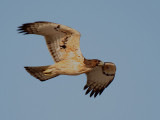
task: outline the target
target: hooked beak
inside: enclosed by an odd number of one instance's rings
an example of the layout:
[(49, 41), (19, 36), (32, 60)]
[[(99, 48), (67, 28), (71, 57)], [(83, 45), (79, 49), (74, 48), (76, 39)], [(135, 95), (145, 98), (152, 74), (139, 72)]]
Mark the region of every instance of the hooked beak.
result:
[(104, 64), (104, 62), (100, 61), (98, 64), (99, 66), (103, 66)]

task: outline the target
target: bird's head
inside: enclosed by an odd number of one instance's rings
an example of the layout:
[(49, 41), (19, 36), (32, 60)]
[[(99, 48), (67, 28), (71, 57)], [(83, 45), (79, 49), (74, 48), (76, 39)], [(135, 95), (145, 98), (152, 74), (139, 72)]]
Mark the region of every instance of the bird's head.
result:
[(84, 59), (84, 64), (88, 67), (92, 68), (96, 66), (100, 66), (99, 65), (101, 66), (104, 65), (104, 62), (101, 61), (97, 59), (92, 59), (90, 60)]

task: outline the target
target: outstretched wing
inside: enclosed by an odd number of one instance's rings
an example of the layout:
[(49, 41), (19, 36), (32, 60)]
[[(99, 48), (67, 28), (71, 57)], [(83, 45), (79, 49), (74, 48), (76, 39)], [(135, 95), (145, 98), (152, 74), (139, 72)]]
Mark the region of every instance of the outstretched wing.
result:
[(64, 25), (48, 22), (36, 22), (34, 23), (27, 23), (20, 26), (18, 30), (21, 32), (19, 33), (30, 34), (35, 34), (44, 36), (46, 40), (46, 43), (50, 52), (50, 53), (55, 61), (56, 62), (58, 62), (62, 60), (67, 59), (75, 58), (81, 60), (83, 60), (83, 56), (80, 49), (80, 42), (79, 44), (80, 38), (80, 33), (77, 31), (71, 28)]
[(86, 72), (87, 78), (87, 83), (84, 87), (84, 90), (87, 89), (86, 94), (88, 94), (91, 90), (90, 97), (94, 94), (94, 98), (95, 97), (99, 94), (100, 96), (101, 94), (104, 90), (113, 80), (115, 76), (116, 68), (116, 67), (113, 63), (109, 63), (105, 62), (103, 66), (97, 66), (91, 71), (87, 73)]

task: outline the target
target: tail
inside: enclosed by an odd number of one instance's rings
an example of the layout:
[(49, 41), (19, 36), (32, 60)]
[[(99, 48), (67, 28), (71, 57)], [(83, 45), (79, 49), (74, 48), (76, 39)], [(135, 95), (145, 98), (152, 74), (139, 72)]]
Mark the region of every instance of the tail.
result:
[(40, 80), (41, 81), (46, 81), (47, 80), (55, 77), (59, 75), (57, 74), (48, 75), (44, 74), (44, 70), (45, 72), (49, 67), (50, 65), (46, 66), (42, 66), (32, 67), (24, 67), (28, 73), (31, 73), (29, 74), (36, 78)]

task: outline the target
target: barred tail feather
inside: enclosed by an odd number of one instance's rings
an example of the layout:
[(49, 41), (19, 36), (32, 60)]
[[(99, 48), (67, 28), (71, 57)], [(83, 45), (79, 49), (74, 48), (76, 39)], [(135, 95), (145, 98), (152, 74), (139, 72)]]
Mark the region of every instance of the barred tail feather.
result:
[(43, 72), (47, 70), (50, 65), (46, 66), (42, 66), (30, 67), (28, 66), (24, 67), (29, 74), (38, 79), (41, 81), (46, 81), (47, 80), (55, 77), (59, 75), (55, 74), (50, 75), (52, 76), (48, 75), (45, 75)]

